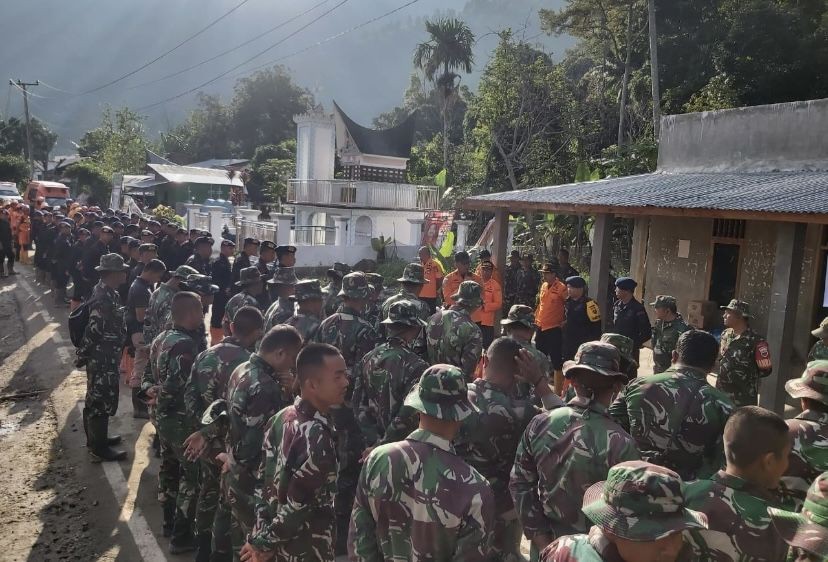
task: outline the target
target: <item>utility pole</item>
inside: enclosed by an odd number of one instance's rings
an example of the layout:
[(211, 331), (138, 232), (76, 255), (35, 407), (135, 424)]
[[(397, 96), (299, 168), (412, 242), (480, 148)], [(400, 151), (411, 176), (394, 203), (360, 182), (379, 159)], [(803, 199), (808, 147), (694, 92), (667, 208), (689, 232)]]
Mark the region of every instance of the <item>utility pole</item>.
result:
[(35, 172), (34, 167), (33, 146), (31, 130), (30, 115), (28, 103), (28, 93), (27, 86), (39, 86), (39, 80), (31, 83), (24, 82), (19, 79), (15, 81), (10, 79), (10, 84), (18, 86), (23, 91), (24, 107), (26, 124), (27, 148), (27, 152), (29, 161), (30, 175), (30, 179), (34, 179)]
[(655, 0), (648, 0), (648, 15), (649, 41), (651, 60), (651, 72), (654, 136), (657, 142), (660, 134), (660, 98), (659, 75), (657, 48), (657, 33)]

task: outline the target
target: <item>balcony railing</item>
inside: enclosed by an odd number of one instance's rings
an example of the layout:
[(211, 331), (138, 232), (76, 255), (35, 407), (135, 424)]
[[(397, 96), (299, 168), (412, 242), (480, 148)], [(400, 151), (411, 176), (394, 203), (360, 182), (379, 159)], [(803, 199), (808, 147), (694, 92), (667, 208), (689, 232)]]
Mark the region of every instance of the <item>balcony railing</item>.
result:
[(433, 186), (345, 180), (295, 180), (289, 180), (287, 200), (291, 203), (360, 208), (392, 209), (399, 210), (433, 210), (438, 208), (438, 188)]

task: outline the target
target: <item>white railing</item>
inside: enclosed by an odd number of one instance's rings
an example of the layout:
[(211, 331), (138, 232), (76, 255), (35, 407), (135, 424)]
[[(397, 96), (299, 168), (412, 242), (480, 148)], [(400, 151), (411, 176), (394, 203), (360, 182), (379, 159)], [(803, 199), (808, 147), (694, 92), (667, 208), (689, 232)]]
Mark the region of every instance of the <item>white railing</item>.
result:
[(288, 202), (323, 205), (365, 208), (411, 210), (432, 210), (438, 207), (438, 188), (433, 186), (345, 180), (294, 180), (289, 180), (287, 198)]
[(310, 225), (301, 226), (300, 224), (293, 227), (293, 244), (300, 246), (310, 246), (333, 245), (335, 241), (335, 228), (322, 226)]
[(269, 222), (249, 221), (241, 219), (237, 223), (237, 247), (246, 238), (251, 237), (262, 241), (267, 240), (275, 242), (276, 238), (277, 227), (275, 223)]
[(210, 213), (204, 213), (198, 212), (194, 214), (194, 220), (195, 226), (191, 227), (196, 229), (209, 232), (210, 230)]

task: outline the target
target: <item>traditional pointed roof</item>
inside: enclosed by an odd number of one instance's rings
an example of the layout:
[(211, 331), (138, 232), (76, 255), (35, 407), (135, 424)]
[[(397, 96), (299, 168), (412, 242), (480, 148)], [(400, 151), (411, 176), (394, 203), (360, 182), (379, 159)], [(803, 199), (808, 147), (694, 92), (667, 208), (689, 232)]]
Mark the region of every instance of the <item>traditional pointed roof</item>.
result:
[(409, 159), (414, 138), (416, 122), (416, 112), (412, 113), (401, 123), (395, 127), (382, 130), (369, 129), (358, 124), (344, 113), (334, 100), (334, 107), (337, 115), (342, 121), (349, 135), (361, 153), (375, 155), (403, 158)]

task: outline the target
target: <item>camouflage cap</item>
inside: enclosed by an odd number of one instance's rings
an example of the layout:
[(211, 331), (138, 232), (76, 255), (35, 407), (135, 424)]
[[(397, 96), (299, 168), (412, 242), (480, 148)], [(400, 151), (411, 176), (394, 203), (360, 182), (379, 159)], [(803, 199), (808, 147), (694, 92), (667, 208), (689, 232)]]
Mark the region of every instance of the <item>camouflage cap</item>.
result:
[(642, 461), (629, 461), (620, 463), (610, 468), (606, 481), (597, 483), (588, 488), (584, 495), (582, 512), (594, 523), (606, 532), (624, 539), (641, 542), (654, 541), (688, 529), (696, 528), (707, 529), (707, 517), (703, 513), (687, 509), (683, 491), (683, 483), (679, 475), (670, 469)]
[(343, 277), (351, 272), (351, 268), (347, 264), (340, 262), (335, 262), (330, 270), (329, 268), (326, 274), (330, 277), (334, 277), (338, 279), (342, 279)]
[(416, 304), (409, 300), (400, 300), (391, 304), (388, 313), (388, 317), (380, 323), (385, 325), (392, 324), (400, 324), (410, 326), (425, 326), (426, 323), (419, 317), (419, 310)]
[(342, 286), (338, 294), (340, 296), (355, 299), (367, 299), (369, 296), (370, 287), (369, 286), (368, 279), (364, 273), (360, 272), (354, 272), (344, 276), (342, 280)]
[(173, 277), (186, 280), (189, 276), (198, 274), (199, 272), (195, 268), (186, 265), (182, 265), (177, 268), (171, 273)]
[(534, 311), (531, 307), (524, 305), (513, 305), (509, 310), (507, 317), (501, 321), (501, 325), (505, 326), (515, 324), (521, 324), (528, 328), (532, 329), (536, 328)]
[(183, 289), (195, 292), (201, 295), (214, 295), (218, 293), (219, 287), (212, 283), (212, 278), (209, 276), (201, 274), (194, 274), (187, 277), (183, 285)]
[(809, 363), (800, 378), (788, 380), (785, 384), (785, 388), (789, 395), (795, 398), (807, 398), (815, 400), (828, 405), (828, 360), (817, 360)]
[(721, 309), (725, 310), (730, 310), (738, 313), (745, 318), (751, 318), (750, 310), (750, 306), (747, 302), (736, 299), (732, 299), (728, 305), (720, 307)]
[(404, 401), (405, 405), (427, 415), (440, 419), (450, 421), (461, 421), (473, 413), (474, 407), (469, 401), (466, 381), (463, 372), (457, 367), (446, 364), (438, 364), (430, 367), (424, 372), (420, 380), (409, 393)]
[(125, 272), (130, 269), (129, 265), (125, 264), (123, 257), (119, 254), (114, 253), (110, 253), (102, 256), (100, 259), (99, 265), (94, 268), (97, 272)]
[(375, 288), (375, 290), (381, 290), (384, 285), (384, 278), (381, 274), (370, 272), (372, 273), (365, 273), (366, 277), (368, 278), (369, 284)]
[(596, 341), (584, 343), (580, 345), (576, 353), (574, 360), (565, 362), (563, 369), (564, 376), (569, 379), (575, 372), (584, 370), (610, 377), (619, 377), (626, 380), (627, 376), (620, 372), (620, 354), (617, 348), (613, 345)]
[(296, 275), (293, 267), (277, 267), (273, 274), (272, 278), (267, 281), (268, 284), (274, 285), (278, 284), (283, 285), (295, 285), (298, 283), (298, 279)]
[(668, 295), (658, 295), (653, 302), (650, 303), (650, 305), (656, 308), (668, 308), (673, 310), (677, 310), (677, 300), (675, 297)]
[(802, 549), (817, 556), (819, 560), (825, 560), (828, 556), (828, 471), (818, 476), (814, 481), (808, 491), (802, 509), (801, 514), (776, 508), (768, 507), (768, 512), (775, 528), (778, 533), (786, 543), (794, 547)]
[(828, 318), (825, 318), (820, 324), (818, 328), (812, 331), (812, 335), (820, 339), (828, 338)]
[(404, 272), (401, 277), (396, 280), (401, 283), (425, 284), (429, 282), (425, 277), (425, 271), (423, 266), (418, 263), (410, 263), (405, 266)]
[(222, 418), (227, 416), (227, 402), (222, 399), (218, 399), (208, 405), (202, 416), (201, 421), (201, 425), (210, 425)]
[(301, 280), (296, 283), (295, 288), (295, 299), (299, 303), (315, 299), (323, 300), (323, 294), (319, 280)]
[(458, 288), (457, 292), (450, 297), (458, 304), (459, 304), (471, 307), (479, 307), (482, 303), (482, 292), (480, 284), (474, 281), (463, 281)]
[(638, 366), (638, 364), (633, 355), (634, 347), (634, 343), (632, 339), (623, 335), (615, 333), (603, 333), (600, 339), (600, 342), (612, 345), (618, 350), (622, 360), (625, 360), (629, 363)]
[(240, 272), (240, 279), (235, 284), (236, 286), (240, 286), (242, 287), (250, 285), (265, 278), (267, 275), (263, 275), (259, 272), (258, 267), (252, 266), (242, 269)]

